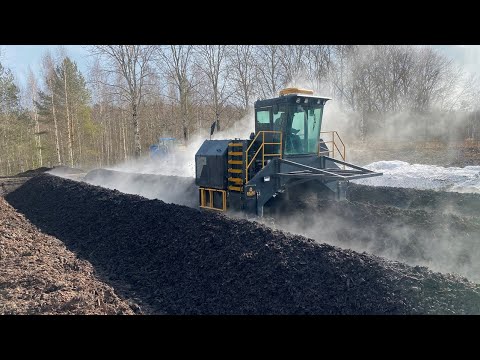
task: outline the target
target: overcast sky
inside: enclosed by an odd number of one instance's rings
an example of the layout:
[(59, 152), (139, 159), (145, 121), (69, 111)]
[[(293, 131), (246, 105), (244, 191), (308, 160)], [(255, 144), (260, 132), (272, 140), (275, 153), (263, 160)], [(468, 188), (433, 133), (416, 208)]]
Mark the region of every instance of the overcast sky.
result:
[[(21, 85), (25, 85), (28, 72), (29, 65), (35, 74), (39, 73), (42, 56), (46, 49), (50, 49), (54, 54), (59, 45), (0, 45), (0, 62), (6, 67), (10, 68), (13, 72)], [(450, 57), (463, 66), (471, 73), (480, 75), (480, 45), (435, 45), (433, 46)], [(88, 65), (92, 60), (84, 46), (78, 45), (65, 45), (68, 54), (77, 64), (81, 72), (86, 76)]]

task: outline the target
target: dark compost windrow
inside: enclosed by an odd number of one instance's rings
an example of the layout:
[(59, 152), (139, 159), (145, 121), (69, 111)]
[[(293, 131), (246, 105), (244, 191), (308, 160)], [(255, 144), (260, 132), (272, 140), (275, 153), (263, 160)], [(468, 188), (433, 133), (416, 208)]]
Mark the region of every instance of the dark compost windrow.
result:
[(140, 197), (48, 175), (39, 175), (5, 197), (10, 203), (44, 231), (59, 238), (80, 257), (89, 261), (106, 281), (122, 289), (121, 296), (139, 298), (153, 313), (164, 314), (462, 314), (480, 313), (480, 287), (463, 278), (432, 272), (423, 267), (414, 267), (373, 256), (318, 243), (303, 237), (281, 232), (247, 220), (230, 219), (222, 215)]

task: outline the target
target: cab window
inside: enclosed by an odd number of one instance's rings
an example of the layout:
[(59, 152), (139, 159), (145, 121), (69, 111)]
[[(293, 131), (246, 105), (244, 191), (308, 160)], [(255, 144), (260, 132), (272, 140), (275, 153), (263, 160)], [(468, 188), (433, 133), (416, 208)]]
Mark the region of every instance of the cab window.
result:
[(270, 122), (270, 109), (265, 109), (267, 110), (258, 110), (256, 113), (256, 119), (257, 123), (262, 124), (269, 124)]

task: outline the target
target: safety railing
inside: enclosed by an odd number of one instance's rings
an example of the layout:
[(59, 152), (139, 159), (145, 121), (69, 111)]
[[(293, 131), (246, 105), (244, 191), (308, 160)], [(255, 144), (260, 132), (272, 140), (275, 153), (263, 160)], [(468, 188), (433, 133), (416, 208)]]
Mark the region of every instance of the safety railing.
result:
[[(265, 165), (265, 157), (277, 156), (282, 159), (282, 131), (259, 131), (245, 152), (245, 184), (249, 182), (248, 176), (249, 178), (249, 168), (254, 163), (261, 150), (262, 154), (262, 170)], [(256, 151), (251, 160), (249, 162), (248, 156), (249, 152), (253, 145), (261, 135), (262, 142), (260, 146)], [(280, 134), (280, 142), (265, 142), (265, 134), (269, 133), (274, 134)], [(279, 153), (265, 153), (265, 145), (279, 145)]]
[[(200, 193), (200, 207), (203, 208), (211, 209), (221, 211), (226, 211), (226, 191), (224, 190), (215, 189), (211, 188), (204, 188), (200, 187), (199, 189)], [(216, 207), (214, 201), (214, 192), (220, 192), (222, 195), (222, 202), (221, 207)], [(207, 194), (208, 191), (208, 196)]]
[[(323, 138), (322, 134), (331, 134), (331, 141), (320, 141), (318, 145), (318, 156), (323, 156), (325, 155), (337, 159), (336, 154), (338, 153), (342, 161), (346, 161), (346, 148), (337, 131), (324, 131), (320, 133), (320, 137)], [(321, 149), (321, 144), (325, 144), (328, 150)], [(326, 145), (331, 143), (331, 146)]]

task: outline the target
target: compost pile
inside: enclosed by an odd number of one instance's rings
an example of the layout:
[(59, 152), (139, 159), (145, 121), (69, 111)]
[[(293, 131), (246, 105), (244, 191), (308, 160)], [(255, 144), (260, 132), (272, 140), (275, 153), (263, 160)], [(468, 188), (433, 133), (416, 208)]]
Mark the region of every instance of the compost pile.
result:
[(190, 177), (172, 176), (148, 174), (141, 174), (102, 169), (96, 169), (87, 173), (83, 180), (89, 184), (102, 186), (129, 194), (137, 194), (150, 199), (160, 199), (168, 203), (172, 203), (194, 207), (198, 206), (198, 187), (195, 185), (194, 178)]
[(17, 174), (16, 177), (30, 177), (45, 173), (46, 172), (51, 170), (54, 168), (44, 167), (40, 167), (35, 169), (30, 169), (23, 172)]
[(59, 165), (52, 168), (48, 173), (51, 174), (59, 176), (65, 176), (72, 175), (83, 174), (86, 172), (85, 171), (79, 168), (75, 168), (63, 165)]
[(128, 304), (116, 295), (113, 288), (95, 278), (93, 266), (85, 260), (79, 260), (60, 240), (42, 233), (17, 212), (0, 196), (0, 314), (130, 314), (134, 313)]
[(480, 281), (480, 219), (479, 215), (480, 194), (459, 193), (387, 187), (374, 187), (350, 184), (348, 191), (350, 201), (338, 202), (319, 197), (314, 193), (297, 191), (289, 200), (281, 195), (271, 201), (265, 209), (265, 221), (269, 226), (303, 235), (319, 241), (377, 255), (409, 264), (427, 266), (431, 269), (445, 273), (451, 272), (463, 275), (476, 282)]
[(107, 282), (114, 285), (118, 293), (127, 298), (138, 297), (150, 313), (165, 314), (444, 314), (480, 314), (480, 286), (456, 276), (431, 272), (425, 267), (414, 267), (370, 255), (319, 243), (301, 236), (281, 232), (247, 220), (230, 219), (220, 214), (165, 203), (48, 175), (41, 175), (28, 181), (22, 187), (6, 196), (9, 202), (43, 230), (61, 239), (67, 247), (92, 264)]
[(348, 192), (349, 200), (356, 202), (363, 202), (376, 205), (391, 206), (407, 209), (419, 209), (429, 211), (442, 211), (448, 213), (466, 216), (478, 216), (480, 213), (480, 194), (476, 193), (464, 193), (429, 190), (423, 190), (408, 188), (369, 186), (349, 183)]
[(60, 165), (52, 168), (46, 167), (40, 167), (35, 169), (31, 169), (17, 174), (12, 176), (0, 176), (0, 196), (3, 196), (19, 187), (26, 181), (30, 178), (42, 174), (47, 173), (54, 174), (60, 176), (68, 176), (72, 177), (76, 174), (78, 176), (84, 172), (83, 170), (66, 166)]
[(84, 173), (84, 170), (63, 165), (60, 165), (56, 166), (52, 167), (54, 168), (44, 167), (40, 167), (35, 169), (31, 169), (17, 174), (15, 177), (31, 177), (39, 175), (47, 172), (52, 174), (59, 175), (79, 174)]

